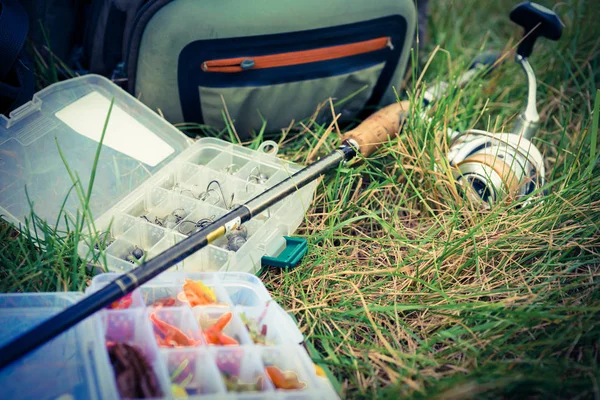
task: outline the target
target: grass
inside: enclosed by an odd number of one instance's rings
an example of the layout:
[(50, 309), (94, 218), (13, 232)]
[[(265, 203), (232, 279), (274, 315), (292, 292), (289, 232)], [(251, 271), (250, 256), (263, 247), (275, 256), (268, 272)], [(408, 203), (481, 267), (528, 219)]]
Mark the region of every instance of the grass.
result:
[[(297, 233), (309, 238), (309, 252), (297, 269), (286, 273), (270, 269), (261, 275), (275, 299), (296, 316), (301, 329), (339, 381), (348, 398), (460, 398), (471, 397), (600, 398), (600, 240), (600, 179), (597, 150), (600, 107), (600, 43), (596, 29), (599, 13), (592, 0), (560, 2), (556, 8), (566, 25), (560, 42), (539, 41), (530, 60), (539, 79), (538, 108), (544, 125), (535, 141), (546, 157), (548, 197), (527, 207), (502, 203), (485, 212), (460, 198), (442, 160), (446, 144), (441, 133), (447, 126), (459, 129), (477, 128), (498, 131), (509, 130), (523, 104), (526, 80), (510, 54), (521, 34), (506, 16), (514, 2), (503, 1), (490, 4), (465, 0), (452, 2), (433, 2), (426, 54), (413, 57), (431, 61), (426, 71), (411, 70), (407, 81), (408, 95), (415, 103), (425, 84), (453, 79), (484, 49), (500, 49), (508, 55), (506, 64), (441, 100), (432, 111), (430, 124), (417, 118), (407, 120), (403, 135), (370, 158), (340, 168), (322, 179), (305, 221)], [(46, 234), (42, 240), (33, 231), (18, 235), (4, 224), (0, 229), (0, 292), (82, 290), (90, 275), (76, 255), (76, 235), (57, 232), (40, 222)], [(321, 140), (328, 127), (314, 124), (301, 135), (278, 135), (284, 157), (306, 164), (310, 154), (322, 155), (335, 147), (339, 139), (334, 130)], [(41, 240), (46, 252), (35, 250)], [(224, 137), (236, 138), (229, 130)], [(181, 129), (200, 129), (187, 125)]]

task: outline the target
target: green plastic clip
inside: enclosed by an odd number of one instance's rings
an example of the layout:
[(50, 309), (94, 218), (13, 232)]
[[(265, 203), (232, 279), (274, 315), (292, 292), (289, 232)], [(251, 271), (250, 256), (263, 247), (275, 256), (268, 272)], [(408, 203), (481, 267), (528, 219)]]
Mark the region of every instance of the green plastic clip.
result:
[(260, 259), (263, 265), (276, 267), (284, 269), (289, 269), (294, 267), (297, 265), (307, 252), (308, 248), (307, 240), (303, 238), (284, 236), (286, 242), (286, 246), (280, 254), (276, 257), (264, 256)]

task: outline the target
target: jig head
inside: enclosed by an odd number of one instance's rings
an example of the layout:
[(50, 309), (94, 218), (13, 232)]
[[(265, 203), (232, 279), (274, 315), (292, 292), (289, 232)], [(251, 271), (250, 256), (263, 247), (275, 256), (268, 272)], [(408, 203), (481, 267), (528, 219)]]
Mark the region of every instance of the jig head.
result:
[[(269, 177), (268, 175), (263, 172), (261, 172), (259, 167), (254, 167), (250, 172), (249, 177), (248, 175), (247, 181), (248, 183), (259, 184), (264, 184), (268, 181)], [(253, 172), (256, 171), (255, 173)]]
[(135, 246), (133, 250), (125, 257), (125, 260), (133, 264), (134, 264), (140, 261), (145, 254), (144, 250), (143, 250), (137, 246)]
[(100, 233), (97, 238), (94, 242), (94, 249), (97, 250), (103, 250), (105, 249), (112, 244), (115, 240), (115, 239), (109, 231), (105, 231), (105, 232)]

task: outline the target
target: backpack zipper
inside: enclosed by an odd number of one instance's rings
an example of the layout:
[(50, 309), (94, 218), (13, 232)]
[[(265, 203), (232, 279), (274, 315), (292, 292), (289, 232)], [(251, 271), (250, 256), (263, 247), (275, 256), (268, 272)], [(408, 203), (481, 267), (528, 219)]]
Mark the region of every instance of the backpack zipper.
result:
[(330, 60), (353, 56), (381, 50), (387, 48), (393, 49), (393, 45), (390, 37), (382, 37), (354, 43), (308, 50), (276, 54), (251, 57), (252, 56), (206, 61), (201, 64), (201, 69), (206, 72), (235, 73), (244, 71), (297, 65)]

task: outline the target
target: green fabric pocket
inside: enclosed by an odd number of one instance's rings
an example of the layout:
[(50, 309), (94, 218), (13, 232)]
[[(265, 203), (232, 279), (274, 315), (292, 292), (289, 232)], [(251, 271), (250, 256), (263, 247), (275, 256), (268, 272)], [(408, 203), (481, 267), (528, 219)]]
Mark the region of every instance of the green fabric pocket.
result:
[[(263, 124), (262, 116), (269, 116), (267, 123), (267, 132), (279, 131), (288, 127), (292, 122), (289, 117), (290, 114), (296, 116), (296, 122), (312, 117), (322, 103), (326, 104), (318, 115), (318, 122), (327, 122), (333, 120), (328, 99), (332, 98), (336, 114), (341, 113), (338, 123), (347, 122), (361, 110), (372, 95), (374, 87), (386, 63), (382, 62), (373, 66), (348, 73), (322, 78), (264, 86), (252, 86), (217, 88), (211, 87), (199, 87), (203, 119), (205, 124), (221, 129), (226, 128), (223, 113), (225, 105), (239, 135), (246, 138), (253, 131), (258, 132)], [(296, 98), (312, 100), (310, 101), (295, 102)]]

